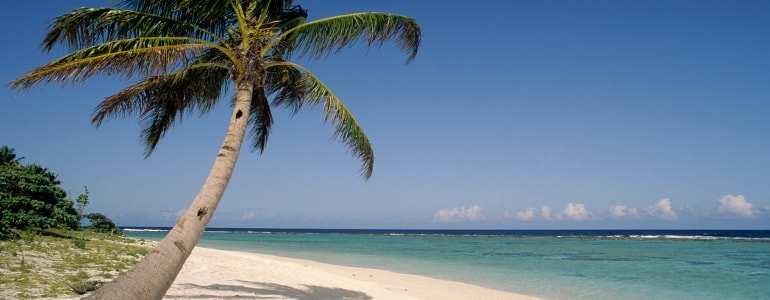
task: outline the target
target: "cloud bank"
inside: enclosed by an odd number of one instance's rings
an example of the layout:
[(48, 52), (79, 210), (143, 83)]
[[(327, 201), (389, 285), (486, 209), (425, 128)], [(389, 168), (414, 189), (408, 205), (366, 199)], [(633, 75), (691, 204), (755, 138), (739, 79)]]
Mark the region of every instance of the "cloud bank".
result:
[(524, 211), (521, 211), (516, 213), (515, 217), (517, 220), (526, 221), (532, 220), (536, 218), (535, 213), (534, 214), (535, 209), (533, 208), (528, 208)]
[(677, 213), (673, 210), (670, 199), (665, 198), (660, 200), (655, 204), (644, 209), (651, 216), (667, 220), (674, 220), (678, 218)]
[(717, 211), (721, 214), (732, 214), (737, 215), (743, 217), (754, 217), (753, 204), (745, 199), (743, 195), (732, 196), (734, 195), (729, 194), (717, 200), (719, 204)]
[[(619, 221), (626, 220), (654, 220), (675, 221), (680, 220), (685, 221), (695, 218), (712, 218), (715, 214), (735, 216), (743, 218), (764, 218), (770, 215), (770, 206), (757, 206), (749, 201), (742, 195), (736, 195), (728, 194), (716, 200), (716, 205), (708, 209), (701, 208), (687, 204), (682, 204), (675, 208), (671, 199), (663, 198), (647, 206), (639, 208), (625, 204), (610, 205), (607, 211), (590, 211), (584, 203), (568, 202), (563, 210), (554, 210), (550, 206), (530, 207), (517, 211), (505, 211), (499, 215), (502, 219), (512, 219), (523, 222), (536, 221), (586, 221), (615, 220)], [(447, 208), (437, 211), (434, 216), (435, 220), (445, 222), (484, 219), (480, 206), (476, 205), (469, 208)]]
[[(522, 211), (519, 211), (514, 214), (507, 212), (503, 214), (504, 218), (514, 218), (520, 221), (530, 221), (539, 219), (546, 220), (559, 220), (574, 221), (597, 220), (609, 218), (618, 220), (625, 219), (643, 219), (642, 212), (646, 213), (644, 216), (648, 218), (654, 218), (668, 220), (677, 220), (679, 216), (673, 207), (670, 199), (664, 198), (652, 205), (645, 208), (643, 211), (635, 207), (626, 205), (614, 205), (610, 206), (608, 212), (592, 212), (582, 203), (575, 203), (571, 202), (567, 203), (565, 208), (561, 211), (554, 213), (549, 206), (542, 206), (538, 216), (535, 208), (530, 207)], [(740, 196), (734, 196), (728, 195), (718, 201), (723, 204), (720, 207), (720, 212), (736, 214), (743, 216), (750, 216), (752, 213), (751, 204)]]
[(485, 219), (482, 209), (479, 205), (475, 205), (467, 208), (464, 207), (456, 208), (442, 208), (435, 212), (434, 217), (434, 221), (443, 222), (449, 222), (472, 221), (477, 221)]
[(565, 218), (571, 220), (582, 221), (588, 219), (590, 215), (589, 211), (585, 208), (584, 204), (574, 204), (570, 202), (567, 206), (562, 212)]
[(549, 220), (551, 220), (552, 219), (550, 207), (546, 206), (543, 206), (541, 209), (541, 215), (544, 219)]
[(627, 218), (631, 218), (638, 219), (639, 215), (637, 208), (624, 205), (615, 205), (610, 207), (610, 216), (615, 219)]

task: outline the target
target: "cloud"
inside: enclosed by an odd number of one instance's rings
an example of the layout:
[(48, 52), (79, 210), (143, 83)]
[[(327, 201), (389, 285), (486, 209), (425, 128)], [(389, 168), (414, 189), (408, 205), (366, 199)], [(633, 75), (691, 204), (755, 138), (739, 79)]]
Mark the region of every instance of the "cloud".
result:
[(633, 207), (629, 207), (625, 205), (616, 205), (610, 207), (610, 214), (613, 218), (617, 219), (626, 217), (635, 218), (639, 218), (639, 214), (637, 208)]
[(535, 209), (530, 207), (531, 208), (528, 208), (524, 211), (520, 211), (516, 213), (515, 218), (518, 220), (523, 221), (527, 221), (532, 220), (536, 218), (535, 213), (534, 214)]
[(589, 211), (585, 208), (584, 204), (574, 204), (570, 202), (567, 206), (563, 211), (564, 217), (571, 220), (581, 221), (587, 219), (590, 215)]
[(551, 213), (551, 208), (547, 206), (543, 206), (541, 209), (541, 215), (544, 219), (549, 220), (553, 219), (552, 218)]
[(485, 219), (481, 206), (475, 205), (467, 208), (464, 207), (456, 208), (442, 208), (435, 212), (434, 217), (434, 221), (445, 222), (472, 221), (476, 221)]
[(648, 214), (652, 216), (657, 217), (668, 220), (674, 220), (678, 217), (676, 212), (672, 208), (670, 199), (665, 198), (658, 201), (655, 205), (645, 208), (645, 210)]
[(753, 208), (753, 204), (745, 199), (743, 195), (739, 195), (735, 196), (729, 194), (716, 201), (720, 204), (717, 209), (719, 213), (726, 214), (733, 214), (744, 217), (754, 217)]

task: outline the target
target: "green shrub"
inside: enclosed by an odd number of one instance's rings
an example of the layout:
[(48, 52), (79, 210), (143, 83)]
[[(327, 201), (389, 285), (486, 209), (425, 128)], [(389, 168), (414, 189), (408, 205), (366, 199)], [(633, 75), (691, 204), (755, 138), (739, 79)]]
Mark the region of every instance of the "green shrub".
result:
[(38, 230), (51, 228), (68, 229), (77, 229), (79, 225), (78, 213), (74, 206), (73, 201), (66, 199), (66, 192), (61, 188), (56, 174), (37, 164), (21, 165), (15, 157), (12, 149), (4, 146), (0, 148), (0, 153), (5, 153), (6, 160), (0, 161), (0, 239), (8, 239), (16, 237), (13, 230)]
[(88, 228), (97, 232), (107, 233), (119, 235), (123, 235), (123, 231), (115, 225), (113, 221), (106, 216), (100, 213), (90, 213), (83, 216), (89, 220), (90, 224)]
[(72, 241), (74, 246), (80, 249), (85, 249), (86, 247), (86, 241), (83, 239), (73, 239)]

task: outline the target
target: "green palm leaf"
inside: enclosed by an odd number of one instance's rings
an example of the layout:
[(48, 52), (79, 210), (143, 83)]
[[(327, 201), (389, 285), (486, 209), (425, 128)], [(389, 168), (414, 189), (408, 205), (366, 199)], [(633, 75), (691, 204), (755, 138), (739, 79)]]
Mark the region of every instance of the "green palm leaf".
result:
[(209, 28), (197, 26), (193, 23), (160, 14), (155, 14), (137, 11), (108, 8), (77, 8), (57, 18), (53, 21), (49, 32), (43, 41), (42, 46), (45, 51), (49, 51), (55, 46), (60, 44), (68, 46), (73, 52), (105, 42), (143, 37), (183, 37), (204, 40), (221, 42), (220, 38), (222, 29)]
[(361, 171), (364, 178), (369, 179), (372, 175), (374, 164), (374, 154), (370, 142), (358, 122), (353, 115), (344, 104), (327, 86), (311, 73), (307, 73), (303, 80), (308, 85), (308, 91), (304, 99), (313, 106), (320, 106), (326, 122), (331, 123), (335, 128), (334, 136), (346, 144), (353, 155), (361, 160)]
[(267, 97), (263, 89), (256, 89), (253, 95), (251, 103), (249, 121), (251, 125), (252, 148), (260, 153), (263, 153), (267, 142), (271, 127), (273, 123), (273, 119)]
[(99, 127), (105, 119), (116, 116), (127, 116), (138, 113), (140, 117), (142, 126), (142, 135), (146, 148), (145, 155), (152, 153), (160, 140), (172, 126), (175, 120), (181, 120), (184, 114), (197, 111), (202, 115), (211, 110), (215, 105), (228, 85), (229, 73), (227, 69), (209, 65), (202, 66), (182, 70), (162, 76), (150, 77), (107, 98), (96, 107), (93, 113), (92, 123)]
[(363, 40), (370, 46), (374, 44), (382, 45), (386, 41), (395, 39), (398, 48), (408, 54), (407, 63), (415, 57), (418, 50), (421, 37), (421, 31), (414, 19), (388, 13), (369, 12), (344, 15), (321, 19), (306, 23), (293, 28), (282, 34), (276, 41), (289, 40), (291, 45), (285, 52), (287, 58), (293, 54), (301, 56), (308, 55), (315, 59), (318, 59), (333, 53), (337, 53), (356, 42)]
[[(301, 77), (297, 78), (291, 87), (287, 86), (286, 89), (293, 89), (293, 93), (298, 93), (298, 97), (288, 97), (283, 104), (293, 106), (298, 108), (305, 104), (309, 104), (314, 108), (320, 108), (324, 117), (324, 121), (330, 123), (335, 127), (334, 136), (344, 143), (355, 157), (361, 160), (361, 173), (367, 180), (372, 175), (374, 163), (374, 154), (370, 143), (359, 123), (340, 99), (324, 83), (308, 70), (301, 66), (293, 63), (285, 62), (269, 65), (268, 69), (276, 68), (283, 69), (290, 67), (296, 71), (302, 71)], [(301, 103), (293, 103), (297, 101)]]
[(196, 54), (211, 46), (211, 44), (195, 43), (188, 43), (189, 39), (170, 37), (164, 38), (142, 38), (109, 42), (74, 52), (30, 72), (23, 77), (11, 82), (11, 87), (15, 89), (24, 90), (36, 85), (57, 82), (66, 83), (67, 81), (80, 82), (84, 81), (95, 75), (120, 75), (126, 78), (130, 78), (135, 75), (150, 76), (167, 73), (171, 70), (188, 65), (190, 60), (194, 59)]
[(280, 62), (281, 64), (274, 65), (268, 69), (265, 87), (267, 94), (273, 95), (273, 106), (281, 106), (289, 109), (295, 115), (302, 107), (303, 103), (303, 98), (307, 91), (307, 87), (302, 80), (304, 74), (300, 70), (285, 62)]

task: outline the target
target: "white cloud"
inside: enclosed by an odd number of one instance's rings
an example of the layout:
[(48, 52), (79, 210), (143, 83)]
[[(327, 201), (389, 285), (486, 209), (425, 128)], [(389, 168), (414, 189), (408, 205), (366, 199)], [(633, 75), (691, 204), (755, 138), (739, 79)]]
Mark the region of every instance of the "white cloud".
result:
[(614, 218), (618, 219), (619, 218), (629, 217), (632, 218), (639, 218), (639, 216), (637, 208), (633, 207), (629, 207), (625, 205), (616, 205), (610, 207), (610, 215)]
[(485, 219), (481, 206), (476, 205), (466, 208), (464, 207), (456, 208), (443, 208), (438, 210), (434, 215), (434, 221), (446, 222), (469, 221), (476, 221)]
[(718, 212), (723, 214), (728, 213), (737, 215), (745, 217), (754, 217), (753, 208), (753, 204), (745, 199), (743, 195), (739, 195), (735, 196), (729, 194), (716, 201), (719, 203)]
[(547, 206), (543, 206), (541, 209), (541, 215), (544, 219), (549, 220), (553, 219), (552, 218), (551, 213), (551, 208)]
[(530, 207), (531, 208), (528, 208), (524, 211), (520, 211), (516, 213), (515, 218), (518, 220), (523, 221), (527, 221), (532, 220), (536, 217), (534, 213), (535, 209)]
[(674, 220), (678, 217), (676, 212), (672, 208), (670, 199), (665, 198), (658, 201), (655, 205), (645, 208), (645, 211), (649, 214), (653, 216), (668, 220)]
[(570, 202), (567, 206), (563, 211), (565, 218), (573, 220), (580, 221), (584, 220), (588, 218), (590, 214), (583, 204), (574, 204)]

